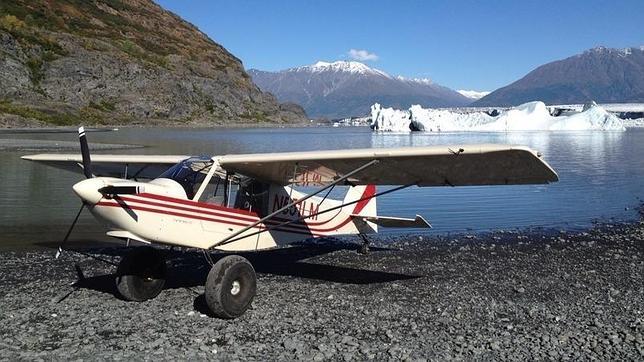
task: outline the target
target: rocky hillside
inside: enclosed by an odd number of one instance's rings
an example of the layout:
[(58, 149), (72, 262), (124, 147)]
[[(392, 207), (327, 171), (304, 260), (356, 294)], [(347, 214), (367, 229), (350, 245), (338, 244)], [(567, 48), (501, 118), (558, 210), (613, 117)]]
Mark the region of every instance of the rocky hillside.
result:
[(519, 80), (505, 87), (499, 89), (482, 98), (473, 105), (480, 106), (512, 106), (535, 100), (540, 100), (550, 104), (585, 103), (591, 101), (596, 101), (602, 103), (633, 103), (644, 102), (644, 47), (636, 48), (616, 49), (597, 47), (571, 57), (540, 66)]
[(353, 116), (362, 116), (368, 114), (371, 106), (375, 103), (379, 103), (386, 107), (407, 108), (413, 104), (419, 104), (426, 107), (461, 106), (469, 104), (472, 100), (451, 89), (439, 85), (427, 79), (411, 79), (396, 77), (358, 62), (338, 61), (332, 63), (326, 62), (318, 62), (312, 65), (293, 68), (277, 72), (269, 72), (251, 69), (249, 72), (256, 84), (263, 90), (273, 93), (281, 101), (294, 102), (303, 106), (307, 113), (313, 117), (339, 118)]
[(261, 92), (243, 68), (241, 61), (192, 25), (149, 0), (13, 0), (0, 2), (0, 125), (11, 126), (41, 124), (55, 125), (94, 124), (209, 124), (235, 122), (288, 122), (304, 120), (306, 116), (301, 107), (291, 104), (279, 104), (271, 94)]

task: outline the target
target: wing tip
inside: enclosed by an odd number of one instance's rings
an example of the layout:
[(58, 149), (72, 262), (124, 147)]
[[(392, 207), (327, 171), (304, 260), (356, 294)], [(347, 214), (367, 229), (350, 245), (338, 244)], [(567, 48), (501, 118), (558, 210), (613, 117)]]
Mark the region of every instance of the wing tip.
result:
[(415, 218), (417, 222), (425, 225), (425, 229), (426, 228), (430, 229), (434, 227), (422, 216), (418, 214), (417, 213)]
[(560, 179), (557, 173), (553, 170), (552, 171), (552, 176), (551, 180), (548, 181), (552, 182), (558, 182)]

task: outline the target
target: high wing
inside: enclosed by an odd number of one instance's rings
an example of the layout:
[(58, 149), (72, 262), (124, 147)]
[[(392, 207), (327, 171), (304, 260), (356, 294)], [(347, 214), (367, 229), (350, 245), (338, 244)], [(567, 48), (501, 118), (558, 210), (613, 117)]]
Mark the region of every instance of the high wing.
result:
[(351, 177), (348, 182), (355, 184), (441, 186), (500, 185), (517, 184), (542, 184), (558, 181), (557, 173), (534, 151), (527, 147), (489, 144), (474, 145), (390, 148), (382, 149), (358, 149), (323, 151), (276, 153), (229, 155), (216, 157), (220, 166), (229, 172), (238, 173), (267, 182), (283, 185), (294, 183), (300, 185), (325, 185), (342, 176), (374, 160), (378, 162)]
[[(224, 170), (264, 181), (281, 185), (295, 184), (302, 185), (325, 185), (346, 174), (374, 160), (379, 162), (350, 177), (349, 182), (356, 184), (439, 186), (495, 185), (518, 184), (541, 184), (558, 181), (557, 173), (534, 151), (526, 147), (488, 144), (476, 145), (366, 149), (227, 155), (213, 157)], [(157, 177), (171, 166), (191, 156), (184, 155), (116, 155), (98, 154), (92, 156), (93, 173), (97, 176), (105, 176), (150, 179)], [(25, 156), (21, 158), (66, 170), (82, 172), (82, 158), (80, 154), (40, 154)]]
[[(92, 167), (92, 171), (96, 176), (136, 178), (145, 179), (152, 179), (157, 177), (170, 167), (190, 156), (180, 155), (119, 155), (97, 154), (91, 156)], [(44, 164), (61, 169), (82, 173), (82, 156), (79, 154), (38, 154), (34, 155), (23, 156), (22, 159), (28, 160)]]

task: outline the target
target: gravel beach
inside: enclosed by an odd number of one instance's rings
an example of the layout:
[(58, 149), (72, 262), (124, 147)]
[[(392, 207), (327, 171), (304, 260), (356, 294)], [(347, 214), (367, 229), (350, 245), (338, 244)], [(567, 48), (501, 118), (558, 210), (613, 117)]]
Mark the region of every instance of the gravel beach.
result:
[[(558, 359), (643, 360), (644, 352), (644, 223), (604, 225), (582, 232), (528, 231), (434, 237), (413, 235), (376, 238), (369, 255), (357, 254), (358, 239), (328, 240), (318, 244), (244, 255), (253, 263), (258, 275), (258, 291), (251, 310), (237, 320), (220, 320), (208, 316), (202, 289), (208, 269), (200, 253), (169, 251), (171, 276), (159, 298), (142, 303), (126, 302), (115, 297), (114, 276), (115, 267), (69, 251), (61, 259), (53, 260), (54, 250), (6, 251), (0, 254), (0, 360), (29, 359), (174, 359), (275, 360), (280, 359), (349, 360), (382, 359), (439, 360), (450, 359), (509, 360)], [(84, 248), (86, 254), (116, 263), (127, 249), (119, 247)], [(76, 279), (73, 263), (77, 262), (86, 278), (76, 288), (70, 286)]]

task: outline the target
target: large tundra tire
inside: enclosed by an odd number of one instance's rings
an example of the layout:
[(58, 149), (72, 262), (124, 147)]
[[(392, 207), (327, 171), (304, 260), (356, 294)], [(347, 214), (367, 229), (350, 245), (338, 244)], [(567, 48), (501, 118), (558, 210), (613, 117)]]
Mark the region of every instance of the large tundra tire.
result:
[(256, 292), (256, 275), (253, 267), (248, 260), (240, 256), (232, 255), (221, 259), (210, 269), (205, 286), (205, 298), (209, 308), (216, 317), (227, 319), (232, 319), (241, 316), (248, 308), (251, 304)]
[(126, 300), (139, 302), (155, 298), (162, 291), (165, 284), (166, 276), (166, 263), (160, 251), (150, 247), (140, 247), (134, 249), (128, 254), (122, 258), (117, 270), (116, 285), (121, 296)]

